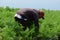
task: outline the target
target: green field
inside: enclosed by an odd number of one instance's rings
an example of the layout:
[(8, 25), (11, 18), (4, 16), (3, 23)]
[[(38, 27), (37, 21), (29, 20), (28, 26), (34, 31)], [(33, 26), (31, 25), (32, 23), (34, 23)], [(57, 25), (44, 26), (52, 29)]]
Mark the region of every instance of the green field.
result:
[[(24, 31), (22, 30), (22, 25), (18, 25), (18, 23), (17, 22), (15, 22), (15, 20), (14, 20), (14, 16), (18, 9), (18, 8), (9, 8), (9, 7), (3, 8), (3, 7), (0, 7), (0, 40), (32, 40), (32, 36), (34, 31), (34, 28), (32, 28), (32, 30), (30, 31), (28, 30), (28, 28), (26, 29), (26, 31)], [(60, 10), (45, 10), (45, 9), (43, 9), (45, 13), (45, 19), (43, 20), (43, 19), (39, 19), (39, 24), (40, 24), (39, 32), (40, 32), (39, 35), (36, 36), (40, 37), (40, 40), (58, 40), (58, 35), (60, 35)], [(30, 37), (27, 36), (30, 34)], [(31, 26), (33, 27), (34, 25)], [(31, 33), (31, 34), (30, 33)]]

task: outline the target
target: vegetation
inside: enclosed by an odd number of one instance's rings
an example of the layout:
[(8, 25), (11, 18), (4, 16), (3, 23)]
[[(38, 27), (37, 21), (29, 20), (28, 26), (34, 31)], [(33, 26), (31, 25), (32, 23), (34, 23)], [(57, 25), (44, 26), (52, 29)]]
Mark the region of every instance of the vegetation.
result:
[[(0, 7), (0, 40), (32, 40), (32, 36), (34, 31), (34, 28), (31, 29), (31, 31), (29, 31), (28, 27), (25, 32), (24, 30), (23, 32), (22, 25), (19, 25), (16, 21), (15, 23), (14, 16), (16, 12), (19, 8), (13, 8), (5, 7), (7, 8)], [(39, 29), (39, 33), (40, 31), (39, 35), (36, 36), (40, 37), (40, 40), (58, 40), (58, 36), (60, 35), (60, 10), (47, 10), (43, 9), (45, 13), (45, 19), (44, 20), (40, 19), (39, 20), (40, 28)], [(27, 36), (30, 35), (30, 37)], [(33, 24), (32, 27), (34, 26)]]

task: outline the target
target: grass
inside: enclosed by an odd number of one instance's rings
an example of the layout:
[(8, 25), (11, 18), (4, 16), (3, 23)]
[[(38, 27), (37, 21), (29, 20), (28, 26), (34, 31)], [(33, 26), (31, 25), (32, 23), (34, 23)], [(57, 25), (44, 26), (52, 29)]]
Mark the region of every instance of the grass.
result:
[[(18, 23), (17, 22), (15, 22), (15, 20), (14, 20), (14, 16), (18, 9), (17, 8), (14, 9), (14, 8), (9, 8), (10, 7), (2, 8), (2, 7), (0, 7), (0, 40), (32, 40), (32, 36), (34, 31), (34, 28), (30, 31), (28, 30), (28, 27), (27, 30), (25, 31), (22, 30), (22, 25), (18, 25)], [(60, 10), (46, 10), (44, 9), (44, 12), (45, 12), (45, 19), (43, 20), (42, 19), (39, 19), (39, 24), (40, 24), (39, 32), (40, 32), (38, 36), (40, 37), (40, 40), (58, 40), (58, 35), (60, 35)], [(30, 34), (30, 37), (27, 36)], [(31, 34), (30, 33), (31, 33)]]

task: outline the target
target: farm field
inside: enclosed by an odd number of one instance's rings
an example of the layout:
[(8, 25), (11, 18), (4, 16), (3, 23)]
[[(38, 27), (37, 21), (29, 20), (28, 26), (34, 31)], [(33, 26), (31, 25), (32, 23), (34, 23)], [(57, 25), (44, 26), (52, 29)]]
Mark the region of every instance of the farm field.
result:
[[(19, 25), (16, 21), (15, 23), (14, 16), (15, 14), (19, 8), (13, 8), (5, 7), (7, 8), (0, 7), (0, 40), (32, 40), (32, 36), (34, 31), (34, 28), (30, 29), (32, 30), (30, 32), (28, 28), (27, 27), (26, 31), (23, 31), (22, 29), (22, 25)], [(39, 19), (40, 28), (39, 29), (39, 33), (40, 31), (39, 35), (36, 36), (40, 37), (40, 40), (60, 40), (58, 38), (60, 35), (60, 10), (49, 10), (43, 9), (45, 13), (45, 19), (43, 20), (44, 19)], [(34, 25), (31, 26), (34, 27)], [(30, 37), (27, 36), (30, 35)]]

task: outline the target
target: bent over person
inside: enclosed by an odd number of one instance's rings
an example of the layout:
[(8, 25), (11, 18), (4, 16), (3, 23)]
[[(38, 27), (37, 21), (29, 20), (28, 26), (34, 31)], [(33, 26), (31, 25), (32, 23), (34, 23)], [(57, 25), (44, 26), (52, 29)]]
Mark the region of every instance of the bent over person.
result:
[(26, 30), (27, 26), (30, 30), (30, 24), (28, 24), (32, 21), (34, 23), (35, 27), (35, 32), (38, 33), (39, 31), (39, 24), (38, 20), (41, 18), (44, 19), (44, 12), (39, 10), (27, 8), (22, 9), (18, 10), (14, 17), (15, 19), (15, 21), (17, 21), (22, 24), (23, 28), (23, 30)]

